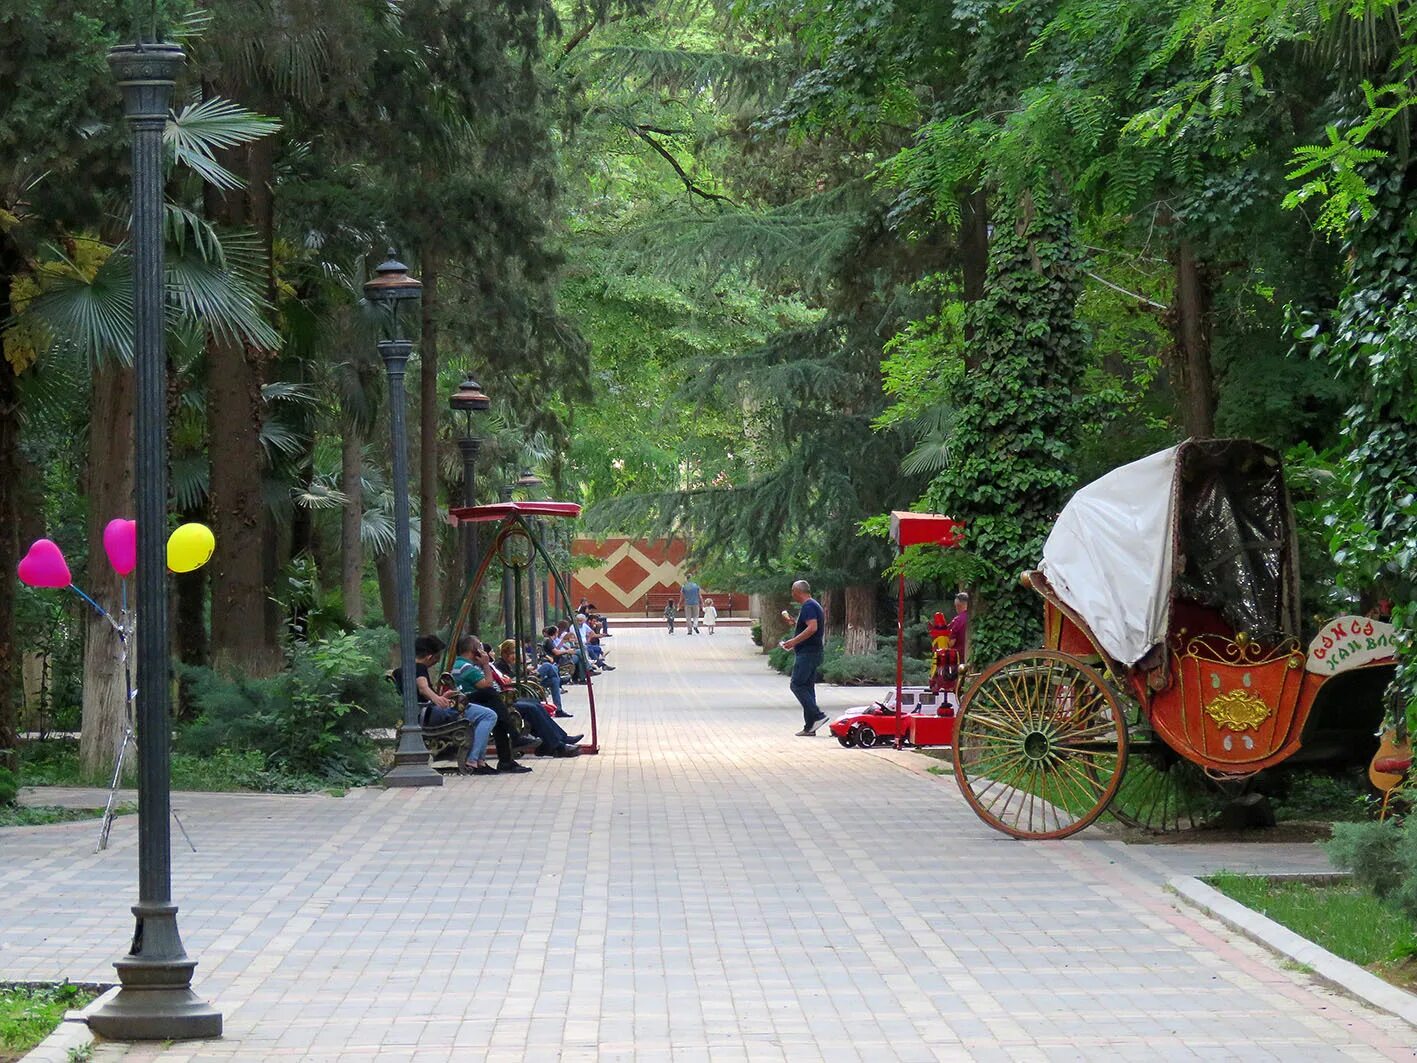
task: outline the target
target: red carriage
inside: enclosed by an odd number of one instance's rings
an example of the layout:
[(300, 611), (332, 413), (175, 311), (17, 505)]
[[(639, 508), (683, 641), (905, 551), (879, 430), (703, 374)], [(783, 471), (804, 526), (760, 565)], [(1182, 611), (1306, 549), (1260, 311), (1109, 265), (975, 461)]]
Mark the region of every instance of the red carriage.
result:
[(1395, 669), (1393, 627), (1378, 620), (1349, 615), (1326, 622), (1306, 645), (1301, 636), (1295, 532), (1280, 457), (1268, 447), (1242, 440), (1190, 441), (1118, 469), (1078, 491), (1060, 516), (1044, 547), (1042, 563), (1021, 580), (1043, 598), (1045, 646), (991, 663), (966, 689), (956, 729), (954, 772), (966, 800), (986, 823), (1017, 838), (1061, 838), (1082, 830), (1108, 810), (1117, 820), (1161, 831), (1196, 824), (1215, 793), (1278, 765), (1361, 764), (1373, 754), (1382, 717), (1381, 695)]

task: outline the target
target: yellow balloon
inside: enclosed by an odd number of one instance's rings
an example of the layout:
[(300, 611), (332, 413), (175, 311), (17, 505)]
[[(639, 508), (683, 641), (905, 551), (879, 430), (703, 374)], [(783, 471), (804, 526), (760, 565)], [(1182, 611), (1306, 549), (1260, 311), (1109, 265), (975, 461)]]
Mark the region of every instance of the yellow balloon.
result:
[(173, 530), (167, 543), (167, 565), (171, 571), (179, 573), (191, 572), (203, 566), (211, 557), (215, 547), (214, 535), (208, 527), (199, 523), (186, 523)]

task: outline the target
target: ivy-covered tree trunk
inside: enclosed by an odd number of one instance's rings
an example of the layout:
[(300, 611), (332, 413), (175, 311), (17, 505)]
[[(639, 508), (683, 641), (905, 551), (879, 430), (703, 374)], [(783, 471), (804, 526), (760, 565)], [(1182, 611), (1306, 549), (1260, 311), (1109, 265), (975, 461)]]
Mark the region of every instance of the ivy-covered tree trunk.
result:
[(1315, 352), (1323, 354), (1357, 398), (1345, 415), (1342, 438), (1348, 453), (1342, 466), (1347, 496), (1340, 504), (1342, 517), (1334, 538), (1341, 573), (1351, 591), (1381, 586), (1393, 600), (1393, 620), (1399, 630), (1398, 667), (1392, 690), (1394, 717), (1405, 714), (1411, 732), (1417, 733), (1417, 564), (1417, 383), (1417, 295), (1411, 283), (1411, 264), (1417, 260), (1417, 240), (1411, 222), (1417, 215), (1417, 161), (1400, 168), (1384, 160), (1367, 176), (1376, 190), (1373, 217), (1357, 228), (1347, 249), (1348, 277), (1329, 335), (1321, 337)]
[(967, 549), (990, 571), (985, 585), (976, 588), (978, 607), (973, 620), (971, 658), (979, 664), (1038, 643), (1042, 607), (1035, 596), (1019, 587), (1018, 573), (1037, 565), (1044, 539), (1074, 483), (1068, 468), (1077, 433), (1074, 401), (1086, 363), (1085, 341), (1074, 311), (1082, 288), (1081, 253), (1073, 234), (1071, 212), (1064, 203), (1026, 194), (1013, 203), (1001, 202), (989, 255), (988, 283), (982, 298), (969, 306), (966, 319), (972, 330), (972, 364), (958, 391), (950, 466), (937, 476), (925, 495), (929, 508), (965, 520)]

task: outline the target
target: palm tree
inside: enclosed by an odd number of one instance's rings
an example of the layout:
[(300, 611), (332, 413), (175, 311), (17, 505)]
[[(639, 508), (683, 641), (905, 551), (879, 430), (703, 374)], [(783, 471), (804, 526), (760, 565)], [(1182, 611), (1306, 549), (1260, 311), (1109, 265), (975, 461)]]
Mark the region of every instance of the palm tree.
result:
[[(91, 382), (87, 474), (89, 566), (86, 585), (101, 600), (116, 601), (119, 582), (105, 563), (100, 533), (108, 520), (131, 512), (133, 489), (133, 378), (132, 259), (121, 233), (111, 238), (73, 236), (67, 248), (53, 247), (33, 275), (38, 293), (19, 312), (16, 324), (34, 338), (42, 360), (79, 363)], [(259, 282), (264, 262), (258, 246), (246, 233), (221, 233), (177, 199), (166, 204), (168, 330), (171, 349), (178, 358), (214, 334), (236, 342), (275, 345), (279, 338), (267, 322)], [(169, 189), (180, 195), (185, 185), (236, 180), (215, 161), (217, 150), (265, 138), (277, 127), (274, 121), (221, 100), (190, 104), (170, 117), (165, 137), (169, 152)], [(87, 772), (104, 772), (122, 734), (125, 697), (116, 641), (106, 622), (92, 616), (85, 645), (81, 761)], [(127, 210), (113, 220), (126, 233)]]

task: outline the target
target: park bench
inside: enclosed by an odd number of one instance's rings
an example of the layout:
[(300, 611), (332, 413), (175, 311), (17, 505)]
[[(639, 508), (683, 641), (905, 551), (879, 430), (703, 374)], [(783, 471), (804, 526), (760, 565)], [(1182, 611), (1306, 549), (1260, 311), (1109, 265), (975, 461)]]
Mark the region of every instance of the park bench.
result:
[[(740, 611), (746, 607), (746, 598), (741, 595), (705, 592), (702, 597), (705, 600), (712, 597), (720, 619), (733, 618), (735, 608)], [(665, 605), (669, 602), (679, 603), (681, 595), (677, 592), (650, 592), (643, 596), (642, 605), (645, 617), (657, 617), (662, 615)], [(678, 615), (682, 620), (682, 610)]]

